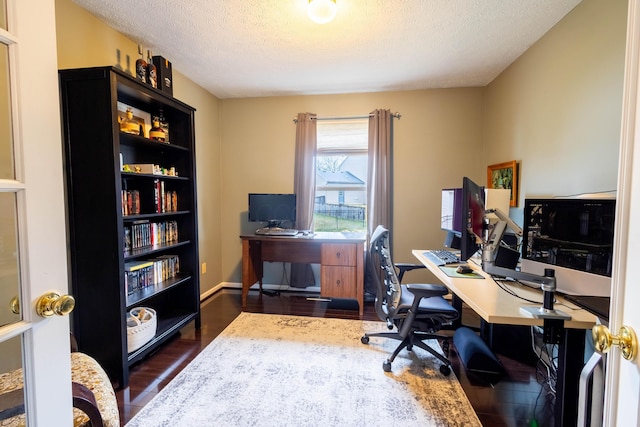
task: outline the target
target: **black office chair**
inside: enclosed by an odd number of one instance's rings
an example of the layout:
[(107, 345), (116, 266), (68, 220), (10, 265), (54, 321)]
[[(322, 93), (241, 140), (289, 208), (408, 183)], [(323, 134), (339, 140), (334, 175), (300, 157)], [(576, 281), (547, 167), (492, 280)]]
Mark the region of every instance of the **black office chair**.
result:
[(366, 333), (361, 339), (362, 344), (368, 344), (370, 337), (376, 336), (389, 338), (401, 341), (399, 345), (383, 364), (383, 369), (386, 373), (391, 371), (391, 364), (400, 351), (405, 348), (410, 351), (414, 345), (428, 351), (443, 363), (440, 367), (440, 372), (447, 377), (451, 371), (451, 362), (444, 356), (423, 341), (430, 339), (443, 339), (442, 346), (444, 352), (448, 357), (449, 347), (448, 337), (436, 334), (443, 326), (451, 323), (459, 317), (459, 313), (442, 297), (448, 293), (446, 286), (429, 284), (417, 284), (401, 285), (396, 272), (396, 268), (392, 261), (389, 246), (389, 231), (382, 226), (378, 226), (371, 238), (369, 261), (370, 275), (376, 286), (375, 308), (380, 319), (386, 321), (389, 329), (397, 328), (397, 332), (375, 333)]

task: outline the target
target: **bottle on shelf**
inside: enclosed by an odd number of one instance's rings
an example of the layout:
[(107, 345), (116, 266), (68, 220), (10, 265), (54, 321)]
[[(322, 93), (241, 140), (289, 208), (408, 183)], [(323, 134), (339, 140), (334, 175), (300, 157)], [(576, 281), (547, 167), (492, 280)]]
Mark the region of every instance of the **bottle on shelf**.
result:
[(140, 56), (136, 61), (136, 77), (144, 83), (148, 83), (147, 76), (148, 69), (148, 65), (143, 56), (142, 46), (138, 44), (138, 49)]
[(158, 117), (159, 121), (159, 126), (163, 129), (165, 136), (165, 142), (169, 143), (170, 140), (169, 135), (169, 125), (164, 116), (163, 109), (161, 109), (160, 108)]
[(147, 50), (147, 81), (153, 88), (157, 88), (157, 71), (156, 67), (153, 63), (150, 50)]
[(164, 131), (160, 125), (160, 121), (158, 116), (154, 116), (152, 120), (152, 126), (149, 132), (149, 138), (156, 141), (165, 142), (166, 140), (166, 135)]
[(120, 131), (129, 134), (140, 135), (141, 128), (139, 123), (133, 120), (133, 112), (131, 108), (132, 107), (128, 107), (125, 113), (124, 117), (120, 123)]

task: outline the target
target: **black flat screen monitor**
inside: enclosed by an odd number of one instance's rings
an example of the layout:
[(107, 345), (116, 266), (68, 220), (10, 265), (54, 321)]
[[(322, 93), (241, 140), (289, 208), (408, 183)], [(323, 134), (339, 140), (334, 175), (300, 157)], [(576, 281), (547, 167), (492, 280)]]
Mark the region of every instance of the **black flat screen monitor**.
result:
[(296, 219), (296, 194), (268, 194), (250, 193), (248, 196), (248, 220), (252, 222), (268, 222), (270, 227), (280, 226), (286, 222), (295, 223)]
[(610, 277), (612, 273), (615, 220), (615, 199), (578, 199), (525, 199), (522, 255), (523, 259), (548, 264), (550, 268), (554, 266), (559, 266), (603, 276)]
[(462, 191), (462, 212), (464, 216), (464, 225), (461, 231), (460, 247), (461, 251), (460, 256), (461, 261), (465, 261), (472, 257), (480, 248), (484, 232), (485, 202), (485, 198), (484, 187), (480, 186), (467, 177), (464, 177)]

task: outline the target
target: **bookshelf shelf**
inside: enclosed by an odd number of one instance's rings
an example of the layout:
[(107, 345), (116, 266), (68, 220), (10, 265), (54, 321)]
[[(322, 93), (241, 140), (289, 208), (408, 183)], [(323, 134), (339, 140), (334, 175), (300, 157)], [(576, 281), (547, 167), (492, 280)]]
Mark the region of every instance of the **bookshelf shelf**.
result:
[[(112, 66), (59, 71), (64, 133), (65, 169), (70, 250), (70, 270), (71, 290), (77, 302), (72, 318), (73, 330), (80, 350), (94, 357), (103, 366), (113, 382), (122, 388), (127, 386), (130, 366), (143, 359), (191, 321), (200, 328), (199, 262), (198, 257), (194, 121), (195, 109), (158, 90), (145, 85)], [(140, 306), (153, 308), (157, 313), (158, 326), (154, 337), (133, 353), (127, 354), (127, 311)], [(149, 117), (163, 114), (169, 126), (168, 143), (147, 138)], [(125, 120), (123, 105), (136, 113), (134, 129), (139, 125), (140, 135), (120, 132), (120, 121)]]
[(132, 308), (148, 299), (168, 290), (183, 283), (183, 282), (191, 280), (191, 274), (182, 274), (171, 279), (168, 279), (154, 286), (145, 288), (139, 291), (133, 293), (127, 296), (126, 308)]
[(146, 247), (124, 252), (124, 260), (131, 260), (136, 259), (142, 257), (146, 257), (162, 252), (166, 252), (167, 250), (179, 248), (181, 246), (191, 245), (193, 243), (190, 241), (183, 241), (177, 243), (165, 245), (160, 245), (153, 247)]

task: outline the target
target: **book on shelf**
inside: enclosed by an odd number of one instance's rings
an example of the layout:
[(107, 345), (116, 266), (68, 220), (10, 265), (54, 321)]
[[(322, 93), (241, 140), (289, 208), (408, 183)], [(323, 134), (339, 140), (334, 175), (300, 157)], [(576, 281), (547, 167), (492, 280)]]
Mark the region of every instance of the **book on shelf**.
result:
[(149, 260), (125, 263), (125, 288), (128, 295), (135, 293), (149, 287), (157, 285), (176, 276), (179, 271), (179, 257), (176, 255), (163, 255), (156, 258)]
[(124, 226), (124, 250), (127, 252), (133, 249), (150, 248), (155, 248), (178, 243), (178, 226), (177, 221), (151, 222), (147, 220), (140, 220)]
[(125, 271), (129, 272), (134, 271), (136, 271), (153, 265), (153, 261), (135, 261), (131, 262), (128, 262), (124, 264), (125, 268)]
[(122, 200), (122, 214), (125, 216), (132, 215), (136, 215), (141, 213), (140, 206), (140, 192), (137, 190), (122, 190), (121, 196)]
[(177, 191), (169, 190), (165, 189), (165, 183), (163, 180), (157, 179), (154, 182), (154, 202), (156, 213), (162, 213), (175, 212), (177, 211), (178, 197)]

